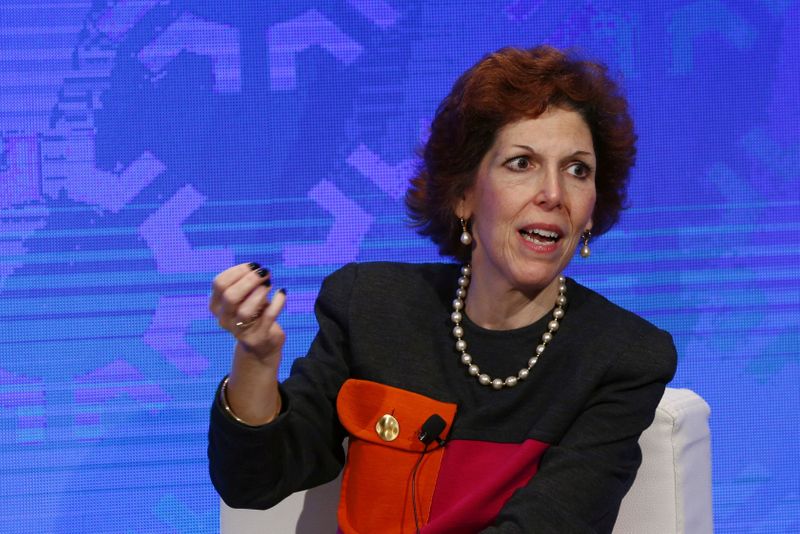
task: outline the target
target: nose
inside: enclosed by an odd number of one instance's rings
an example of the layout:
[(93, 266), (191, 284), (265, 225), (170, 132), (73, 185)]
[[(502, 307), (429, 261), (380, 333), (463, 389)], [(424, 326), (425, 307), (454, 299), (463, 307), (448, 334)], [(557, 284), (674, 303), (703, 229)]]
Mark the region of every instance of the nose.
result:
[(541, 175), (541, 179), (536, 182), (537, 190), (534, 199), (535, 203), (541, 207), (547, 209), (553, 209), (561, 206), (563, 199), (563, 189), (560, 177), (560, 171), (556, 168), (547, 168), (546, 172)]

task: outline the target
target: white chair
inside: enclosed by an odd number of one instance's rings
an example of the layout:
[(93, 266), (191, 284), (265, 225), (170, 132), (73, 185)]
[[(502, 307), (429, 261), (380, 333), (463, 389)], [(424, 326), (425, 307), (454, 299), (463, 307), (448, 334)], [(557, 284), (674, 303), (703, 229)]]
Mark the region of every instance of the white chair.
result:
[(286, 498), (273, 508), (266, 510), (232, 509), (220, 500), (220, 534), (337, 534), (337, 512), (341, 479), (341, 474), (336, 480), (309, 490), (295, 493)]
[(623, 500), (613, 534), (661, 533), (666, 534), (713, 534), (713, 515), (712, 511), (710, 433), (708, 423), (710, 409), (706, 402), (691, 390), (667, 388), (656, 412), (653, 424), (642, 434), (639, 441), (643, 455), (643, 460), (632, 488)]
[[(709, 407), (703, 399), (690, 390), (667, 388), (663, 398), (657, 409), (653, 424), (639, 438), (643, 454), (643, 461), (634, 484), (622, 503), (614, 534), (709, 534), (713, 532), (711, 489), (710, 433), (708, 425)], [(273, 508), (265, 511), (233, 509), (221, 502), (220, 521), (222, 534), (255, 534), (278, 533), (313, 534), (335, 534), (340, 478), (322, 486), (292, 495)]]

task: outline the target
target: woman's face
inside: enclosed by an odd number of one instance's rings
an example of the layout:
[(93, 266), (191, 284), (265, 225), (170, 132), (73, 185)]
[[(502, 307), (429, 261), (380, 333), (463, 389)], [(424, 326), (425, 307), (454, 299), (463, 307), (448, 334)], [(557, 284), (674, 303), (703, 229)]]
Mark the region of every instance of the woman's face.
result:
[(592, 228), (591, 220), (596, 198), (595, 179), (596, 159), (590, 129), (579, 113), (559, 108), (551, 108), (535, 119), (525, 119), (506, 125), (498, 131), (495, 141), (479, 165), (475, 182), (458, 206), (456, 214), (472, 222), (471, 230), (474, 240), (471, 260), (474, 276), (496, 291), (517, 290), (528, 293), (541, 291), (554, 281), (570, 261), (583, 232)]

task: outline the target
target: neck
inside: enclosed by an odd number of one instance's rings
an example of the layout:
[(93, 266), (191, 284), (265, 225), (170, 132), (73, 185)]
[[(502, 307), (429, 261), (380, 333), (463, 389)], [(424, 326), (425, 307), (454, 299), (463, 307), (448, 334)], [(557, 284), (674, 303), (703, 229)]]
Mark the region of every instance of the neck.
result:
[(558, 282), (557, 278), (543, 288), (526, 291), (511, 287), (496, 287), (475, 271), (473, 266), (473, 273), (466, 300), (466, 313), (474, 323), (484, 328), (492, 330), (507, 330), (525, 327), (537, 321), (543, 317), (553, 308), (558, 292)]

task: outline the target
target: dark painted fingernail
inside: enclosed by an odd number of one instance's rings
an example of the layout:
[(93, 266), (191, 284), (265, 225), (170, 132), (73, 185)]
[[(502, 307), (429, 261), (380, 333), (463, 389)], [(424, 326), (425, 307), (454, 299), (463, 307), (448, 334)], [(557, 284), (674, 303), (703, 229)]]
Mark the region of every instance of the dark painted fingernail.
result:
[(283, 293), (285, 296), (287, 292), (288, 291), (284, 288), (282, 288), (278, 290), (278, 293)]
[(268, 278), (262, 282), (262, 285), (266, 287), (271, 287), (272, 285), (272, 283), (271, 278)]
[(269, 269), (263, 268), (259, 268), (256, 272), (257, 275), (263, 278), (269, 275), (270, 272)]
[(248, 267), (253, 271), (255, 271), (261, 268), (260, 264), (255, 262), (250, 262), (249, 264), (248, 262)]

